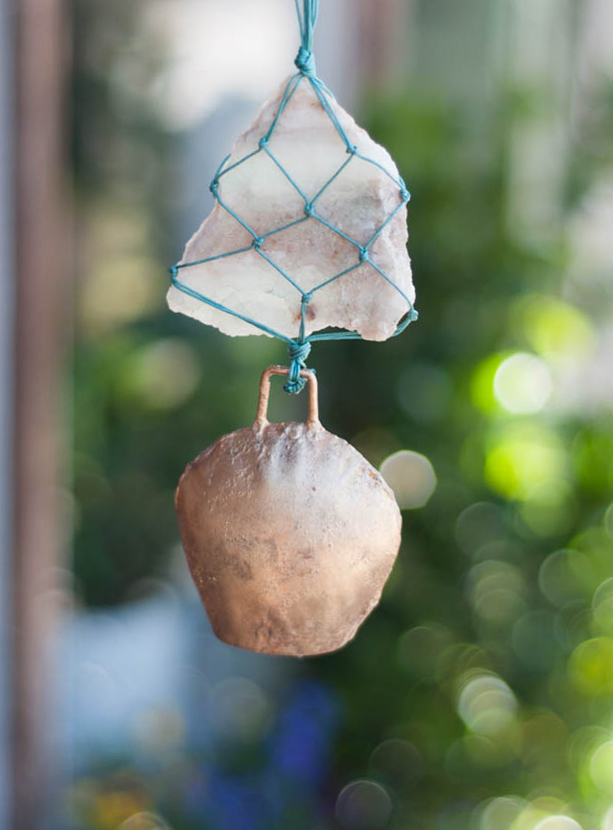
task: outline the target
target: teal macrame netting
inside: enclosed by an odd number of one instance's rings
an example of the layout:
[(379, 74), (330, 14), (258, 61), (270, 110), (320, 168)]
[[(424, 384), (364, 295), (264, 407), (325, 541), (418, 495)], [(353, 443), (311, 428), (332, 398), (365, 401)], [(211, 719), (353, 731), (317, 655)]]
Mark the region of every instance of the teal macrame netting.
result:
[[(306, 366), (312, 343), (327, 340), (364, 339), (356, 332), (322, 332), (305, 336), (305, 322), (308, 307), (315, 293), (359, 268), (366, 262), (379, 273), (407, 302), (409, 310), (393, 334), (398, 336), (418, 316), (409, 297), (377, 264), (370, 256), (371, 246), (387, 226), (410, 199), (410, 194), (403, 180), (392, 175), (384, 166), (362, 154), (357, 146), (352, 145), (329, 102), (332, 95), (322, 81), (317, 77), (313, 49), (313, 34), (319, 12), (319, 0), (301, 0), (294, 0), (300, 26), (301, 44), (295, 63), (298, 71), (288, 82), (278, 110), (266, 134), (260, 139), (258, 148), (231, 165), (226, 166), (230, 155), (225, 158), (211, 182), (210, 190), (217, 203), (252, 236), (251, 246), (191, 262), (182, 262), (171, 267), (171, 281), (175, 288), (196, 299), (245, 322), (265, 333), (287, 343), (290, 360), (290, 372), (284, 390), (297, 395), (306, 384), (300, 373)], [(204, 295), (182, 282), (180, 276), (183, 269), (244, 253), (250, 249), (254, 250), (288, 281), (299, 292), (301, 299), (301, 310), (299, 330), (293, 339)], [(319, 102), (345, 145), (347, 158), (313, 198), (308, 197), (291, 175), (274, 155), (269, 146), (270, 140), (286, 108), (299, 86), (304, 83), (310, 84)], [(398, 205), (365, 245), (356, 241), (317, 213), (317, 201), (349, 164), (356, 158), (379, 167), (397, 186), (399, 195)], [(304, 216), (290, 223), (258, 235), (240, 215), (224, 202), (220, 189), (221, 181), (240, 165), (259, 153), (266, 153), (304, 201)], [(356, 247), (356, 263), (306, 292), (295, 280), (269, 256), (265, 249), (266, 239), (291, 227), (309, 221), (319, 222)]]

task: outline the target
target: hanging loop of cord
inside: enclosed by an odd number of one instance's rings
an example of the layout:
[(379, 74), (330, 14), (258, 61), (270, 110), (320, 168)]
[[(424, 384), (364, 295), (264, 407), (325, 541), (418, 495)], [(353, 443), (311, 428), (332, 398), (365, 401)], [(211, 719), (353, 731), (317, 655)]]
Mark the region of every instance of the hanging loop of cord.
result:
[(302, 10), (301, 7), (301, 0), (294, 0), (298, 17), (301, 37), (301, 45), (295, 61), (295, 65), (302, 74), (307, 76), (316, 77), (316, 72), (315, 59), (313, 53), (313, 34), (317, 21), (319, 10), (319, 0), (302, 0)]

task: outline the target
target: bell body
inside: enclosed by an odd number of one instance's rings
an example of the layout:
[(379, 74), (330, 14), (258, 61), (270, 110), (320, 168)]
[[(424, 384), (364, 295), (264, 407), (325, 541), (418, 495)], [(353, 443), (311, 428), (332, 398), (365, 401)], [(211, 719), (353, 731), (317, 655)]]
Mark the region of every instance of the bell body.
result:
[(181, 535), (189, 566), (216, 635), (223, 641), (244, 649), (272, 654), (302, 656), (330, 652), (345, 645), (377, 603), (400, 546), (401, 516), (392, 491), (380, 475), (352, 445), (326, 431), (319, 422), (272, 424), (261, 418), (252, 426), (222, 437), (186, 468), (175, 497)]

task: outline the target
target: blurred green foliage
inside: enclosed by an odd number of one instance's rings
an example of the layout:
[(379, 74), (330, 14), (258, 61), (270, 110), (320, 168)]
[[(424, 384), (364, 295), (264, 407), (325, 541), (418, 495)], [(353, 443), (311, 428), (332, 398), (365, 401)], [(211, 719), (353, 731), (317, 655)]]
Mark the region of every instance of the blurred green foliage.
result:
[[(566, 222), (611, 159), (612, 88), (604, 84), (592, 109), (599, 116), (577, 126), (567, 159), (557, 230), (540, 244), (517, 233), (508, 217), (509, 192), (513, 185), (510, 137), (515, 126), (538, 116), (522, 90), (509, 90), (478, 124), (467, 110), (408, 89), (394, 98), (367, 101), (362, 117), (374, 137), (390, 150), (413, 194), (409, 219), (420, 319), (404, 336), (382, 344), (336, 343), (318, 345), (310, 359), (320, 378), (323, 424), (352, 442), (376, 465), (396, 450), (411, 449), (428, 457), (436, 472), (438, 487), (424, 509), (404, 512), (403, 549), (380, 606), (344, 651), (302, 664), (301, 673), (319, 678), (338, 690), (346, 716), (336, 744), (331, 792), (354, 778), (380, 782), (393, 797), (392, 830), (532, 830), (548, 816), (571, 816), (584, 828), (613, 828), (613, 764), (613, 430), (609, 411), (591, 407), (554, 407), (542, 385), (555, 384), (567, 361), (590, 354), (609, 294), (585, 292), (583, 308), (561, 296), (570, 256)], [(82, 280), (77, 311), (74, 363), (75, 501), (74, 567), (82, 601), (93, 606), (124, 602), (141, 578), (163, 574), (178, 540), (172, 494), (184, 464), (222, 433), (246, 425), (253, 417), (259, 372), (268, 362), (284, 360), (283, 347), (266, 339), (230, 340), (165, 311), (165, 265), (177, 259), (176, 217), (181, 198), (175, 176), (174, 141), (116, 81), (110, 57), (151, 46), (129, 41), (134, 22), (124, 4), (76, 4), (75, 163), (82, 244)], [(280, 419), (300, 417), (304, 402), (280, 398), (275, 415)], [(348, 827), (376, 830), (376, 819), (366, 819)], [(545, 830), (573, 830), (574, 825), (551, 821)]]

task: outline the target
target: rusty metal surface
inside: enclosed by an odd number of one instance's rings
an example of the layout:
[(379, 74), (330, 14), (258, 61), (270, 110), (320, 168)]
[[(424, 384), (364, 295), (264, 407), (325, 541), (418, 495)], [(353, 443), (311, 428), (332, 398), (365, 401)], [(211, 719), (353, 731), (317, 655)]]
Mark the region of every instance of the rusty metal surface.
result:
[[(277, 365), (268, 367), (263, 373), (260, 382), (259, 397), (255, 422), (257, 424), (264, 425), (268, 423), (267, 414), (270, 391), (270, 379), (272, 375), (289, 375), (289, 371), (288, 367)], [(316, 376), (314, 372), (310, 370), (302, 370), (299, 376), (308, 380), (309, 398), (309, 408), (307, 422), (309, 424), (319, 424), (318, 388), (318, 384)]]
[(310, 371), (310, 409), (308, 422), (271, 424), (266, 419), (270, 375), (288, 372), (284, 367), (270, 367), (262, 377), (258, 414), (254, 425), (222, 437), (187, 467), (177, 489), (176, 504), (182, 540), (192, 574), (217, 636), (223, 641), (245, 649), (272, 654), (303, 656), (334, 651), (347, 643), (378, 602), (400, 545), (401, 516), (392, 491), (379, 474), (351, 445), (324, 429), (317, 418), (317, 385)]

